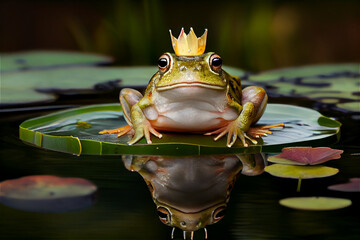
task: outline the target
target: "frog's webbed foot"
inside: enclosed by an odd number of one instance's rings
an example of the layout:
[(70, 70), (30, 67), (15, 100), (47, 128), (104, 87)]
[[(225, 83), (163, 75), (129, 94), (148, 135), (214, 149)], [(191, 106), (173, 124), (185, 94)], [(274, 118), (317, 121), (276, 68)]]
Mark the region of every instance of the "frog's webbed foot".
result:
[(226, 126), (212, 132), (207, 133), (204, 135), (208, 135), (219, 134), (213, 139), (216, 141), (222, 137), (227, 134), (227, 145), (228, 147), (232, 147), (238, 137), (240, 139), (244, 147), (248, 147), (248, 143), (245, 141), (248, 140), (254, 144), (258, 143), (256, 139), (273, 133), (268, 129), (276, 127), (284, 127), (284, 123), (274, 125), (270, 125), (257, 127), (252, 127), (250, 128), (245, 132), (239, 127), (237, 122), (235, 121)]
[(284, 123), (279, 123), (281, 124), (269, 125), (257, 127), (250, 127), (246, 133), (250, 136), (254, 138), (258, 138), (266, 136), (268, 136), (268, 134), (272, 134), (272, 133), (269, 129), (276, 127), (283, 127), (285, 126)]
[(148, 122), (146, 122), (140, 126), (135, 130), (134, 130), (132, 126), (128, 125), (124, 126), (120, 128), (109, 130), (104, 130), (99, 132), (99, 134), (118, 134), (117, 137), (120, 137), (126, 134), (133, 135), (133, 138), (127, 144), (132, 145), (137, 142), (143, 137), (145, 136), (147, 143), (150, 144), (152, 143), (150, 136), (150, 133), (161, 139), (162, 135), (154, 129)]
[(240, 139), (244, 147), (248, 147), (248, 142), (247, 144), (246, 139), (250, 140), (252, 143), (257, 144), (256, 140), (250, 138), (238, 125), (237, 121), (233, 121), (227, 126), (221, 128), (212, 132), (206, 133), (205, 134), (205, 135), (209, 135), (218, 134), (214, 139), (214, 141), (216, 141), (222, 137), (227, 134), (227, 147), (232, 147), (238, 138)]
[(104, 130), (99, 132), (99, 134), (118, 134), (118, 137), (120, 137), (126, 134), (134, 135), (134, 133), (135, 133), (133, 129), (130, 125), (127, 125), (116, 129), (108, 130)]
[(152, 127), (149, 121), (145, 120), (143, 122), (136, 127), (136, 129), (134, 129), (134, 135), (132, 139), (127, 143), (130, 145), (132, 145), (137, 142), (142, 138), (145, 136), (145, 138), (148, 144), (150, 144), (152, 143), (151, 139), (150, 134), (151, 133), (157, 137), (160, 138), (162, 138), (162, 134), (161, 134)]

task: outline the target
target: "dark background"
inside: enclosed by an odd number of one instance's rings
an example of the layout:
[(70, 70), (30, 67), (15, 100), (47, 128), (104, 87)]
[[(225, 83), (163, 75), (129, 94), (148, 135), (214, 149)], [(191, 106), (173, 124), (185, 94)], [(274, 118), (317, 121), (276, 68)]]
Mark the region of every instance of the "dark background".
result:
[(205, 28), (209, 29), (207, 51), (215, 51), (223, 57), (225, 64), (239, 67), (247, 70), (254, 71), (290, 66), (323, 63), (358, 62), (360, 55), (360, 2), (355, 0), (339, 1), (330, 0), (324, 1), (285, 1), (281, 0), (255, 1), (183, 1), (144, 0), (92, 1), (64, 1), (58, 0), (36, 1), (2, 0), (0, 11), (0, 52), (9, 52), (33, 49), (59, 49), (96, 52), (115, 56), (117, 65), (141, 65), (156, 64), (157, 59), (164, 51), (172, 51), (168, 30), (172, 29), (176, 38), (182, 26), (189, 32), (189, 27), (193, 27), (198, 36), (202, 34)]

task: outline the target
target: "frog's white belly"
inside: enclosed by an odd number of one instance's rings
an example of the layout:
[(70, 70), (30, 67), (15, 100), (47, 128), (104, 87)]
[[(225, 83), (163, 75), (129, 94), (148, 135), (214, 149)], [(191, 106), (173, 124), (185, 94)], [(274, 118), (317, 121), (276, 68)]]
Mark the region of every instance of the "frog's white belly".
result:
[(228, 107), (225, 90), (217, 90), (198, 87), (182, 87), (156, 93), (154, 105), (155, 107), (145, 110), (145, 115), (150, 121), (153, 127), (159, 130), (189, 132), (202, 132), (214, 130), (226, 125), (231, 121), (238, 117), (238, 113), (233, 109)]

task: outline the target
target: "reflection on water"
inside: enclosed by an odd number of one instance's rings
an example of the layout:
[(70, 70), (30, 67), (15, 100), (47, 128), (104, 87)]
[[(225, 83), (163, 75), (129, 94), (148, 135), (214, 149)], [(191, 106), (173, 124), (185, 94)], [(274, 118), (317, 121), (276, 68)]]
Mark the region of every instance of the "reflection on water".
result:
[(129, 155), (123, 156), (123, 161), (125, 166), (128, 170), (138, 172), (143, 178), (148, 186), (155, 204), (160, 221), (169, 226), (173, 227), (171, 237), (174, 237), (175, 228), (181, 229), (185, 240), (188, 236), (193, 239), (194, 231), (204, 228), (206, 239), (208, 234), (205, 226), (219, 222), (225, 215), (226, 209), (230, 196), (231, 191), (236, 181), (236, 177), (239, 173), (250, 176), (255, 176), (262, 173), (265, 165), (265, 160), (262, 154), (256, 154), (219, 155), (205, 156), (191, 156), (187, 157), (165, 156), (137, 156)]
[(49, 213), (62, 213), (86, 209), (94, 204), (97, 187), (86, 179), (78, 178), (64, 178), (48, 175), (34, 175), (0, 182), (0, 204), (16, 209), (32, 212)]

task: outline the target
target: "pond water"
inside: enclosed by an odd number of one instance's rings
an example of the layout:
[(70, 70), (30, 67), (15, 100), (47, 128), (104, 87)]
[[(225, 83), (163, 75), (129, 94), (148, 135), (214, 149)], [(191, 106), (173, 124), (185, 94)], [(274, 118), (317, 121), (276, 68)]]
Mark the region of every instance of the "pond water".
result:
[[(255, 174), (241, 174), (244, 162), (233, 156), (228, 158), (230, 164), (226, 165), (223, 157), (187, 158), (183, 161), (157, 158), (136, 161), (136, 157), (125, 156), (77, 156), (40, 149), (23, 143), (18, 138), (18, 125), (26, 119), (48, 113), (48, 111), (20, 113), (3, 113), (1, 118), (0, 181), (33, 175), (52, 175), (66, 177), (76, 177), (88, 179), (98, 187), (97, 197), (94, 205), (83, 210), (65, 213), (35, 213), (15, 209), (0, 204), (0, 239), (170, 239), (172, 229), (161, 222), (149, 188), (144, 180), (156, 182), (157, 176), (154, 172), (160, 165), (166, 169), (176, 169), (177, 164), (186, 164), (180, 167), (187, 170), (184, 174), (189, 181), (176, 185), (177, 175), (169, 176), (160, 175), (155, 191), (172, 204), (186, 208), (198, 207), (202, 204), (208, 206), (227, 201), (227, 187), (237, 175), (236, 181), (230, 194), (225, 217), (215, 224), (207, 226), (208, 239), (359, 239), (360, 233), (359, 211), (360, 212), (359, 193), (350, 193), (331, 191), (326, 188), (330, 185), (347, 182), (349, 178), (359, 177), (360, 163), (359, 150), (359, 126), (356, 117), (331, 111), (325, 112), (324, 115), (335, 117), (343, 123), (340, 141), (330, 147), (344, 150), (341, 159), (328, 162), (327, 166), (338, 168), (340, 172), (336, 176), (302, 181), (301, 191), (297, 192), (297, 180), (274, 177), (257, 169)], [(347, 208), (329, 211), (301, 211), (283, 207), (278, 203), (280, 199), (296, 196), (321, 196), (347, 198), (354, 204)], [(171, 194), (161, 188), (161, 180), (165, 177), (171, 178), (175, 186), (165, 186)], [(194, 232), (194, 239), (204, 239), (206, 233), (202, 230)], [(192, 183), (193, 190), (186, 193), (179, 191), (181, 185), (190, 188)], [(179, 229), (174, 232), (174, 239), (182, 239), (183, 235)], [(294, 102), (307, 106), (308, 102), (297, 101), (293, 99)], [(137, 171), (128, 171), (134, 163)], [(199, 194), (202, 189), (208, 189), (207, 194)], [(285, 99), (272, 99), (280, 103)], [(202, 176), (198, 178), (191, 178), (191, 176)], [(169, 162), (175, 163), (169, 166)]]

